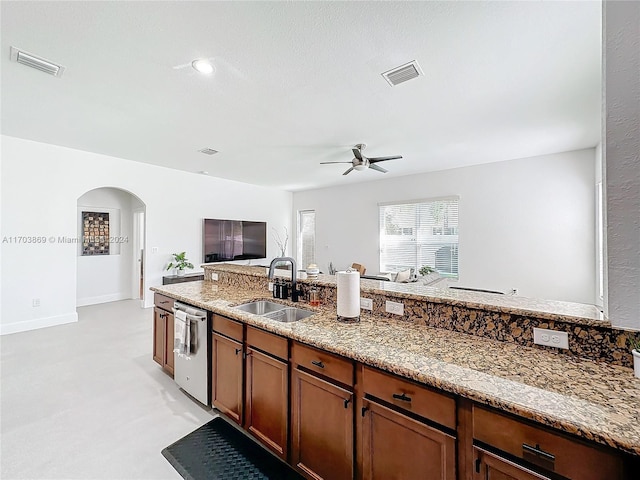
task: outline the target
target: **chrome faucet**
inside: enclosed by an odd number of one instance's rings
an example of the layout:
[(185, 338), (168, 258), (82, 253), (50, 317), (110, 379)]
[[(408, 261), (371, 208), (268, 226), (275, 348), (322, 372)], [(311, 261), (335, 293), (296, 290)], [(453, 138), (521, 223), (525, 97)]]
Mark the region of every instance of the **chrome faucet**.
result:
[(269, 268), (269, 272), (268, 276), (269, 280), (273, 280), (275, 265), (280, 262), (287, 261), (291, 263), (292, 267), (292, 273), (291, 280), (292, 284), (291, 291), (291, 298), (293, 302), (297, 302), (299, 294), (297, 288), (297, 270), (296, 261), (291, 257), (275, 257), (271, 262)]

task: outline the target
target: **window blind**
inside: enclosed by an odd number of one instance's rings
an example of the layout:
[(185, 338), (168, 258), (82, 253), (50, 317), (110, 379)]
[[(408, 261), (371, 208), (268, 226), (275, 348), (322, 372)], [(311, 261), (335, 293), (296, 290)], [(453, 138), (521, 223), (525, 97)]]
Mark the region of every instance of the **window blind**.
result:
[(379, 206), (380, 244), (380, 272), (392, 272), (412, 268), (416, 273), (424, 266), (432, 267), (441, 275), (458, 278), (458, 198), (445, 198), (393, 204), (383, 204)]
[(298, 268), (305, 269), (310, 264), (315, 262), (315, 210), (300, 210), (298, 217), (298, 259), (300, 267)]

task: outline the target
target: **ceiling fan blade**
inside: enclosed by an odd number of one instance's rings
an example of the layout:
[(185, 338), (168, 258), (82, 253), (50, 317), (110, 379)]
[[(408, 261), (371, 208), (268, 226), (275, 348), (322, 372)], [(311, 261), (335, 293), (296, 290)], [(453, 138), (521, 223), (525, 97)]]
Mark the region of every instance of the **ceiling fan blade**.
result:
[(379, 157), (369, 158), (370, 163), (374, 163), (382, 161), (392, 160), (396, 159), (400, 159), (403, 157), (401, 156), (387, 156), (385, 157)]
[(343, 173), (343, 175), (347, 175), (348, 174), (353, 170), (354, 170), (354, 167), (352, 167), (350, 168)]
[(369, 166), (369, 168), (383, 173), (387, 173), (387, 170), (372, 163)]
[(361, 160), (363, 159), (363, 157), (360, 150), (356, 148), (353, 148), (352, 151), (356, 159)]
[(320, 164), (334, 164), (347, 163), (351, 164), (353, 162), (349, 161), (332, 161), (328, 162), (320, 162)]

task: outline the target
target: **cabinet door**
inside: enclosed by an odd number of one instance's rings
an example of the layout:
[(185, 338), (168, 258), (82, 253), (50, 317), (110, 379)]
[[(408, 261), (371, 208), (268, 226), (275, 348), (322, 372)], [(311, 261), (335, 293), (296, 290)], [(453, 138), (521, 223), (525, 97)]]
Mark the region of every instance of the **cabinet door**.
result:
[(153, 360), (161, 366), (164, 366), (165, 344), (165, 337), (166, 321), (165, 317), (166, 313), (156, 307), (154, 309), (153, 332)]
[(362, 436), (363, 460), (363, 478), (367, 480), (439, 480), (455, 480), (456, 476), (455, 438), (447, 434), (371, 401), (365, 400), (362, 412), (363, 420)]
[(242, 425), (242, 402), (243, 368), (242, 344), (213, 332), (212, 351), (212, 402), (215, 407), (236, 422)]
[(270, 357), (256, 350), (248, 348), (246, 360), (246, 391), (245, 428), (270, 448), (279, 456), (286, 460), (287, 454), (288, 410), (288, 367), (286, 363)]
[(174, 317), (173, 313), (166, 313), (165, 316), (166, 321), (165, 326), (165, 342), (164, 347), (165, 351), (164, 362), (164, 368), (172, 375), (174, 375), (174, 364), (175, 364), (173, 351), (174, 347), (174, 338), (175, 333), (174, 326)]
[(353, 479), (354, 446), (353, 429), (354, 424), (352, 393), (297, 369), (292, 373), (292, 463), (310, 478), (332, 480)]
[(477, 447), (474, 447), (474, 457), (475, 461), (474, 480), (549, 480), (549, 477), (539, 474), (507, 460)]

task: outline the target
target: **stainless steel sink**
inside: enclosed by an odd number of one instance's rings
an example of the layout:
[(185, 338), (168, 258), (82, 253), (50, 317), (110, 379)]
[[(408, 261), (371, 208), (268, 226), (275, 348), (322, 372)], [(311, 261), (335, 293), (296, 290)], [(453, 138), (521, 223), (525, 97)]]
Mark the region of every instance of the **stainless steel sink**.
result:
[(285, 305), (264, 300), (261, 300), (236, 306), (236, 308), (245, 312), (263, 316), (270, 319), (285, 323), (294, 322), (308, 317), (314, 314), (314, 312), (293, 307), (288, 307)]
[(284, 323), (295, 322), (313, 315), (314, 312), (309, 311), (292, 307), (288, 307), (282, 309), (265, 314), (264, 316), (271, 319)]
[(236, 306), (237, 309), (250, 313), (258, 315), (265, 315), (265, 314), (286, 308), (286, 306), (281, 304), (268, 301), (256, 301)]

